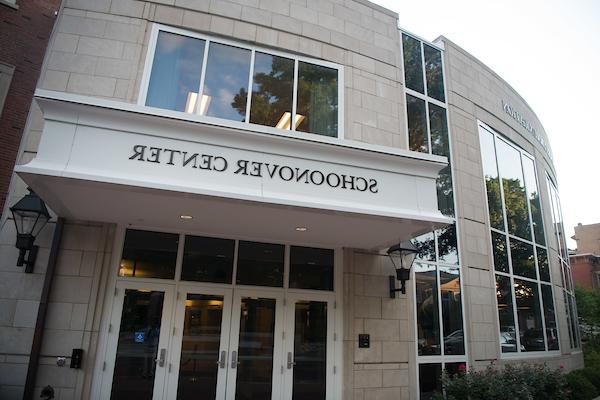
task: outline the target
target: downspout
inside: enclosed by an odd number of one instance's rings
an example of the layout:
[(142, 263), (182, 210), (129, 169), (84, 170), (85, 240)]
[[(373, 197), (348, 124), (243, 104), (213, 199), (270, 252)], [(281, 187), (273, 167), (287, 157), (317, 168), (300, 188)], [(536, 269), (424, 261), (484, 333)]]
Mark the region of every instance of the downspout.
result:
[(33, 400), (40, 355), (41, 347), (43, 340), (43, 335), (51, 288), (57, 263), (58, 255), (63, 232), (64, 218), (59, 217), (56, 223), (48, 261), (37, 317), (32, 344), (30, 353), (26, 379), (24, 389), (23, 400)]

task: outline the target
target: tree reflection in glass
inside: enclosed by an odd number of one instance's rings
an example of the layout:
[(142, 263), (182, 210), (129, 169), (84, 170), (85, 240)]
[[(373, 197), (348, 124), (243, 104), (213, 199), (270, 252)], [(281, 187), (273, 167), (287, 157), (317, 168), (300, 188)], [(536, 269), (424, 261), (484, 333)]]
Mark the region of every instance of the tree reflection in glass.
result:
[(550, 283), (550, 273), (547, 255), (547, 251), (539, 246), (536, 246), (538, 264), (540, 279)]
[(482, 155), (483, 169), (487, 192), (487, 197), (490, 221), (491, 226), (500, 230), (504, 230), (504, 220), (500, 192), (499, 178), (496, 160), (496, 156), (494, 142), (494, 136), (489, 132), (480, 127), (480, 142)]
[(407, 95), (407, 112), (409, 136), (409, 149), (413, 151), (425, 152), (425, 153), (429, 152), (429, 143), (427, 131), (425, 101), (410, 95)]
[(313, 133), (333, 137), (337, 136), (338, 130), (338, 70), (300, 61), (298, 64), (298, 83), (296, 121), (297, 126), (296, 131)]
[(500, 327), (500, 335), (501, 351), (504, 353), (517, 351), (517, 347), (513, 309), (512, 294), (511, 289), (510, 278), (505, 276), (496, 275), (496, 292), (498, 307), (498, 312)]
[(515, 279), (514, 284), (516, 302), (519, 325), (519, 330), (521, 345), (521, 351), (546, 351), (542, 326), (541, 313), (537, 283), (523, 280)]
[[(255, 55), (253, 83), (250, 111), (250, 122), (267, 126), (276, 126), (282, 129), (291, 129), (292, 98), (293, 94), (294, 68), (294, 60), (292, 59), (256, 52)], [(244, 105), (244, 113), (245, 111), (245, 103), (241, 101), (239, 103)]]
[(438, 243), (438, 251), (439, 261), (442, 262), (452, 264), (458, 264), (457, 238), (456, 237), (456, 226), (457, 225), (453, 224), (448, 226), (437, 231), (436, 232)]
[(536, 271), (534, 254), (533, 253), (533, 246), (529, 244), (516, 239), (510, 238), (509, 240), (510, 244), (511, 258), (513, 274), (535, 279), (537, 278)]
[(427, 85), (427, 95), (442, 102), (445, 102), (443, 75), (442, 62), (442, 57), (440, 51), (424, 43), (424, 50), (425, 70)]
[(434, 232), (430, 232), (412, 239), (411, 241), (415, 246), (418, 250), (417, 254), (416, 259), (428, 261), (436, 261), (436, 254)]
[(514, 235), (526, 239), (531, 240), (531, 232), (528, 213), (527, 200), (521, 163), (521, 157), (519, 151), (502, 140), (497, 140), (497, 154), (499, 171), (502, 177), (503, 192), (509, 232)]
[(461, 355), (465, 354), (464, 343), (464, 338), (462, 318), (461, 288), (460, 283), (460, 272), (459, 268), (440, 267), (440, 287), (442, 310), (442, 320), (444, 339), (444, 353), (447, 355)]
[(251, 51), (237, 47), (211, 42), (209, 49), (204, 84), (204, 89), (199, 112), (202, 115), (238, 121), (245, 121), (249, 76)]
[(441, 355), (440, 342), (440, 335), (437, 279), (435, 266), (420, 263), (415, 265), (416, 294), (417, 316), (418, 344), (418, 349), (419, 355)]
[(403, 48), (404, 68), (405, 74), (405, 81), (406, 87), (424, 94), (423, 73), (423, 65), (421, 49), (421, 42), (407, 35), (402, 34)]
[(504, 272), (509, 273), (507, 245), (505, 234), (500, 234), (496, 232), (492, 231), (491, 233), (492, 239), (492, 245), (494, 261), (494, 266), (496, 271)]
[(536, 243), (545, 245), (545, 238), (541, 206), (534, 164), (533, 160), (526, 156), (522, 156), (523, 164), (523, 169), (531, 213), (532, 221)]

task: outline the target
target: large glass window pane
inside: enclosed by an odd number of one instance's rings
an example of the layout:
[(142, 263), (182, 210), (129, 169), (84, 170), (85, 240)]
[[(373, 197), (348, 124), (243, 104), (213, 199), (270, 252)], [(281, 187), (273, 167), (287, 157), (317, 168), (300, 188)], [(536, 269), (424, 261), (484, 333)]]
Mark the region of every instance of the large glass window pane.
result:
[(161, 108), (194, 113), (197, 102), (204, 54), (205, 41), (162, 31), (158, 35), (146, 99), (146, 105)]
[(294, 75), (294, 60), (259, 52), (255, 52), (253, 84), (251, 101), (250, 122), (263, 125), (277, 127), (283, 129), (291, 129), (291, 124), (292, 102)]
[(405, 81), (406, 87), (424, 94), (423, 71), (423, 64), (421, 52), (421, 42), (404, 34), (402, 35), (403, 45), (403, 53), (404, 63)]
[(429, 152), (429, 143), (427, 129), (425, 105), (425, 101), (410, 95), (407, 95), (407, 112), (409, 136), (409, 149), (413, 151), (425, 152)]
[(547, 255), (547, 251), (539, 246), (536, 246), (539, 275), (540, 273), (540, 279), (550, 283), (550, 272)]
[(573, 348), (577, 346), (575, 346), (574, 333), (571, 323), (572, 321), (572, 316), (570, 304), (570, 295), (565, 291), (563, 291), (565, 309), (566, 309), (567, 322), (569, 327), (568, 331), (570, 343), (570, 347)]
[(496, 140), (499, 170), (502, 177), (502, 181), (508, 226), (509, 233), (519, 237), (531, 240), (531, 231), (529, 221), (527, 200), (522, 169), (520, 152), (502, 140)]
[(443, 228), (437, 231), (436, 232), (438, 243), (438, 251), (439, 261), (445, 263), (454, 264), (458, 264), (457, 238), (456, 235), (456, 225), (452, 224), (445, 228)]
[(164, 292), (126, 289), (124, 297), (123, 308), (119, 330), (119, 334), (111, 395), (111, 400), (152, 399), (153, 394), (156, 363), (161, 324)]
[(126, 277), (154, 278), (167, 279), (174, 279), (179, 235), (175, 234), (144, 231), (140, 230), (127, 230), (119, 270), (119, 276)]
[(419, 355), (441, 355), (440, 342), (440, 330), (438, 300), (438, 289), (436, 273), (436, 267), (427, 264), (415, 263), (416, 295), (417, 320), (418, 340), (418, 351)]
[(334, 265), (334, 251), (330, 249), (311, 248), (305, 247), (292, 246), (290, 250), (290, 267), (289, 288), (295, 288), (321, 290), (333, 290)]
[(500, 230), (504, 230), (504, 220), (501, 199), (499, 179), (498, 171), (496, 161), (496, 155), (493, 135), (480, 127), (480, 139), (484, 177), (486, 184), (487, 197), (490, 221), (491, 226)]
[(239, 363), (237, 367), (236, 391), (235, 400), (271, 399), (272, 387), (273, 361), (275, 314), (276, 301), (272, 299), (260, 298), (242, 298), (241, 305), (238, 356)]
[(432, 153), (440, 156), (450, 157), (448, 131), (446, 113), (445, 109), (429, 102), (429, 116), (431, 140)]
[(177, 400), (214, 400), (216, 396), (218, 366), (221, 332), (221, 328), (223, 309), (223, 297), (197, 294), (188, 294), (186, 300), (178, 386), (177, 391)]
[(515, 279), (514, 284), (520, 338), (522, 351), (544, 351), (545, 347), (541, 316), (541, 310), (539, 300), (538, 283)]
[(443, 76), (442, 59), (441, 52), (426, 44), (424, 44), (424, 50), (425, 70), (427, 85), (427, 95), (442, 102), (445, 101)]
[(441, 381), (441, 373), (442, 371), (441, 364), (437, 363), (433, 364), (419, 364), (419, 384), (420, 400), (432, 400), (437, 399), (442, 388)]
[(509, 238), (510, 245), (512, 266), (513, 270), (513, 274), (535, 279), (537, 278), (536, 274), (535, 261), (533, 250), (533, 246), (517, 239)]
[(576, 311), (576, 305), (574, 296), (568, 294), (569, 309), (568, 309), (570, 316), (569, 321), (570, 329), (572, 333), (573, 341), (572, 347), (579, 347), (579, 330), (577, 322)]
[(411, 240), (412, 242), (418, 250), (416, 258), (421, 260), (430, 261), (436, 261), (436, 256), (435, 241), (434, 232), (430, 232), (415, 238)]
[(504, 272), (509, 273), (508, 256), (506, 239), (506, 235), (491, 231), (492, 241), (492, 246), (494, 262), (494, 266), (496, 271)]
[(542, 216), (541, 204), (533, 160), (526, 156), (522, 156), (523, 164), (523, 169), (529, 202), (536, 243), (545, 244), (545, 237)]
[(296, 121), (297, 131), (308, 132), (328, 136), (337, 137), (338, 131), (338, 71), (335, 69), (299, 61), (298, 64), (298, 83)]
[(253, 242), (241, 241), (239, 243), (237, 276), (236, 280), (237, 284), (250, 285), (279, 287), (283, 287), (284, 255), (284, 245)]
[(436, 183), (438, 203), (438, 208), (442, 214), (452, 217), (454, 216), (454, 208), (453, 191), (451, 170), (451, 166), (449, 165), (440, 171)]
[(552, 290), (552, 286), (543, 284), (541, 285), (542, 293), (543, 306), (544, 314), (544, 318), (546, 329), (546, 335), (548, 343), (548, 350), (559, 350), (558, 332), (557, 328), (556, 321), (553, 297)]
[(294, 351), (293, 384), (292, 400), (324, 400), (326, 395), (327, 327), (327, 303), (315, 301), (300, 301), (295, 304)]
[(186, 236), (185, 241), (181, 278), (182, 280), (219, 283), (232, 283), (232, 278), (234, 251), (235, 242), (233, 240), (194, 236)]
[(249, 50), (227, 45), (211, 42), (208, 51), (208, 57), (205, 75), (203, 95), (199, 105), (199, 114), (226, 119), (240, 121), (245, 121), (249, 78), (251, 51)]
[(517, 347), (515, 326), (513, 305), (510, 278), (505, 276), (496, 275), (496, 289), (498, 308), (498, 313), (500, 328), (500, 337), (501, 351), (504, 353), (517, 351)]
[(444, 339), (444, 353), (447, 355), (465, 355), (461, 297), (460, 274), (460, 270), (456, 268), (440, 267), (440, 286), (442, 313), (442, 320)]

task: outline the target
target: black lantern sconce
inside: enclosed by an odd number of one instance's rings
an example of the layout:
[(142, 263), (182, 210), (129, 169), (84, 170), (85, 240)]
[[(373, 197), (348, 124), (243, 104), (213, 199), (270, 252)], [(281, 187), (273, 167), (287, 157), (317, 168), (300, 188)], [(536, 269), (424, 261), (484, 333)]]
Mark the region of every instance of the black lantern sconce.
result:
[(50, 219), (50, 215), (46, 206), (42, 199), (32, 190), (28, 187), (29, 193), (26, 195), (10, 208), (14, 221), (17, 232), (17, 238), (15, 247), (19, 249), (19, 257), (17, 262), (17, 266), (21, 266), (25, 265), (25, 273), (32, 273), (38, 250), (38, 246), (34, 246), (35, 239), (39, 233)]
[[(410, 278), (410, 271), (413, 263), (419, 251), (411, 241), (405, 241), (392, 246), (387, 251), (388, 256), (389, 256), (396, 271), (396, 276), (390, 275), (389, 280), (390, 298), (396, 298), (396, 292), (400, 291), (404, 295), (406, 292), (405, 284)], [(401, 288), (396, 288), (396, 279), (401, 282)]]

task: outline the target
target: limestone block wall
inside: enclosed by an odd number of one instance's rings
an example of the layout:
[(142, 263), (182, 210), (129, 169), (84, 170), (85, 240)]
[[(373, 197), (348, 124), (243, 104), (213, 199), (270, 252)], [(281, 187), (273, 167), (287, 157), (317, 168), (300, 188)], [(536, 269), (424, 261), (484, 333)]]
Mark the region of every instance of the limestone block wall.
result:
[[(343, 364), (343, 389), (342, 398), (346, 400), (396, 399), (405, 399), (414, 398), (416, 391), (415, 337), (413, 292), (411, 282), (407, 282), (407, 291), (405, 295), (398, 293), (395, 299), (389, 299), (389, 289), (388, 276), (395, 274), (394, 269), (387, 255), (349, 249), (344, 253), (344, 268), (343, 319), (344, 323)], [(370, 334), (370, 348), (358, 348), (358, 334)]]

